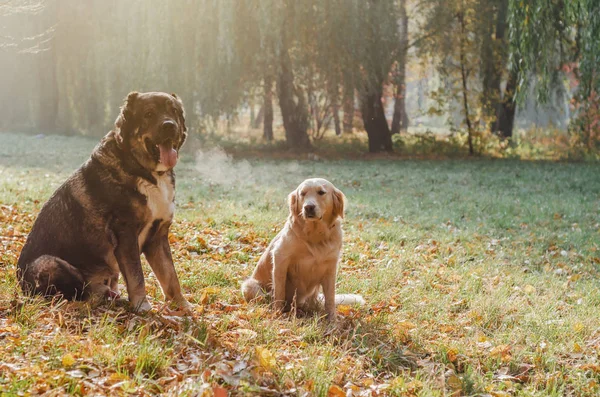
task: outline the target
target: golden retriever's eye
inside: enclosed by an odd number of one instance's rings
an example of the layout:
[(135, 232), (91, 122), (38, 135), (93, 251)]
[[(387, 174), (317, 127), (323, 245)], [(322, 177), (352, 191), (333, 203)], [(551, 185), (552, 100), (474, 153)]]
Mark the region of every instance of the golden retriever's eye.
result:
[(300, 195), (302, 197), (304, 197), (306, 194), (306, 192), (301, 192)]
[(319, 190), (318, 193), (318, 194), (322, 196), (323, 195), (327, 193), (323, 190)]
[(147, 119), (152, 117), (153, 116), (153, 112), (151, 111), (149, 111), (145, 113), (144, 117), (147, 118)]

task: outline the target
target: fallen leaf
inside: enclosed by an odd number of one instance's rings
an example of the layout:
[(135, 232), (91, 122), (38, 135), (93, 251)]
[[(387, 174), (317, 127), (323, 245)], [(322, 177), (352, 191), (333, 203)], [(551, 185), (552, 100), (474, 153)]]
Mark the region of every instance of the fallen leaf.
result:
[(493, 356), (499, 357), (504, 361), (505, 361), (510, 358), (511, 345), (499, 345), (497, 346), (496, 346), (490, 350), (490, 355)]
[(450, 362), (455, 362), (457, 358), (458, 352), (458, 350), (454, 348), (452, 348), (447, 351), (447, 357)]
[(536, 288), (531, 285), (526, 285), (523, 289), (524, 292), (528, 294), (535, 294), (536, 292)]
[(573, 324), (572, 328), (575, 333), (578, 333), (584, 330), (585, 326), (580, 322), (578, 322)]
[(224, 388), (219, 386), (214, 386), (213, 389), (213, 396), (216, 397), (227, 397), (228, 395), (228, 393), (227, 389)]
[(273, 354), (266, 348), (260, 346), (256, 346), (255, 350), (259, 364), (263, 368), (267, 370), (273, 369), (276, 365), (276, 360)]
[(332, 384), (329, 389), (328, 392), (328, 397), (346, 397), (346, 394), (342, 388), (334, 384)]
[(462, 381), (456, 374), (451, 374), (446, 378), (446, 383), (450, 389), (455, 390), (461, 390), (463, 386), (463, 382)]
[(337, 311), (344, 316), (349, 316), (352, 312), (352, 308), (348, 305), (341, 305), (337, 306)]
[(76, 361), (73, 355), (69, 353), (66, 354), (62, 356), (62, 365), (65, 367), (71, 367), (75, 362)]

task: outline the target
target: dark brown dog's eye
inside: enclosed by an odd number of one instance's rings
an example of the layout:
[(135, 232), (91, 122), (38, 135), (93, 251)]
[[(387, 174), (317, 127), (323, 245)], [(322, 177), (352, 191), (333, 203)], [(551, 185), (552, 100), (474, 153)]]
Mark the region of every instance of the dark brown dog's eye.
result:
[(318, 193), (319, 195), (323, 195), (327, 193), (323, 190), (319, 190)]
[(153, 115), (154, 114), (150, 111), (149, 111), (145, 113), (144, 117), (147, 118), (151, 118)]
[(301, 191), (300, 196), (304, 197), (306, 194), (306, 192), (302, 192)]

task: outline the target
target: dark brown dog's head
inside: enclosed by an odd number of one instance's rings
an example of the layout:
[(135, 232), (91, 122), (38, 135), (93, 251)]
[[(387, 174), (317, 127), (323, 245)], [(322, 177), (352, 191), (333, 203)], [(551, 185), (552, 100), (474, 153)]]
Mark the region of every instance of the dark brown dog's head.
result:
[(139, 163), (148, 170), (162, 172), (173, 168), (178, 160), (179, 151), (187, 136), (183, 105), (181, 101), (176, 95), (159, 92), (151, 92), (145, 93), (131, 92), (127, 97), (115, 124), (115, 137), (120, 147), (130, 152)]

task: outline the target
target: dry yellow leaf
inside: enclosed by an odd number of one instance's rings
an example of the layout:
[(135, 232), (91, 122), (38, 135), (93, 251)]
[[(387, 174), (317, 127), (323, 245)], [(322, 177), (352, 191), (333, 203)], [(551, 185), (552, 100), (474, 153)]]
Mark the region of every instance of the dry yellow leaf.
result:
[(276, 360), (273, 354), (266, 348), (259, 346), (258, 345), (255, 349), (258, 361), (260, 366), (266, 370), (270, 370), (276, 366)]
[(463, 386), (463, 383), (461, 379), (456, 374), (452, 374), (450, 375), (449, 375), (446, 381), (447, 384), (450, 389), (455, 390), (461, 390)]
[(536, 293), (536, 288), (531, 285), (526, 285), (523, 289), (524, 292), (528, 294), (532, 294)]
[(583, 323), (579, 322), (573, 324), (572, 328), (574, 332), (578, 333), (584, 330), (585, 327)]
[(374, 383), (373, 379), (371, 378), (366, 378), (362, 380), (362, 382), (363, 386), (368, 387), (372, 386)]
[(342, 388), (334, 384), (332, 384), (329, 389), (328, 392), (328, 397), (345, 397), (346, 395)]
[(422, 389), (423, 385), (421, 381), (417, 380), (414, 380), (406, 384), (406, 388), (409, 393), (413, 393), (413, 394), (418, 392)]
[(76, 361), (73, 355), (69, 353), (66, 354), (62, 356), (62, 365), (65, 367), (70, 367), (75, 364), (75, 360)]
[(451, 362), (455, 362), (457, 358), (458, 352), (458, 350), (454, 348), (452, 348), (447, 351), (447, 359)]
[(585, 371), (590, 370), (596, 373), (600, 373), (600, 365), (596, 364), (584, 364), (579, 368)]
[(397, 327), (404, 330), (410, 330), (416, 328), (416, 325), (413, 323), (409, 321), (402, 321), (397, 324)]
[(500, 345), (496, 346), (490, 350), (490, 355), (493, 356), (501, 358), (503, 362), (509, 361), (511, 357), (510, 353), (511, 349), (511, 345)]
[(349, 305), (340, 305), (338, 306), (337, 307), (337, 311), (341, 314), (345, 316), (351, 315), (352, 309)]
[(579, 280), (581, 278), (581, 274), (574, 274), (569, 277), (569, 281), (571, 282), (575, 282)]
[(576, 342), (574, 342), (573, 347), (573, 352), (577, 353), (581, 353), (583, 350), (581, 346)]
[(215, 287), (207, 287), (202, 290), (202, 292), (199, 301), (200, 304), (204, 305), (208, 303), (208, 299), (210, 295), (214, 295), (220, 292), (220, 289)]

